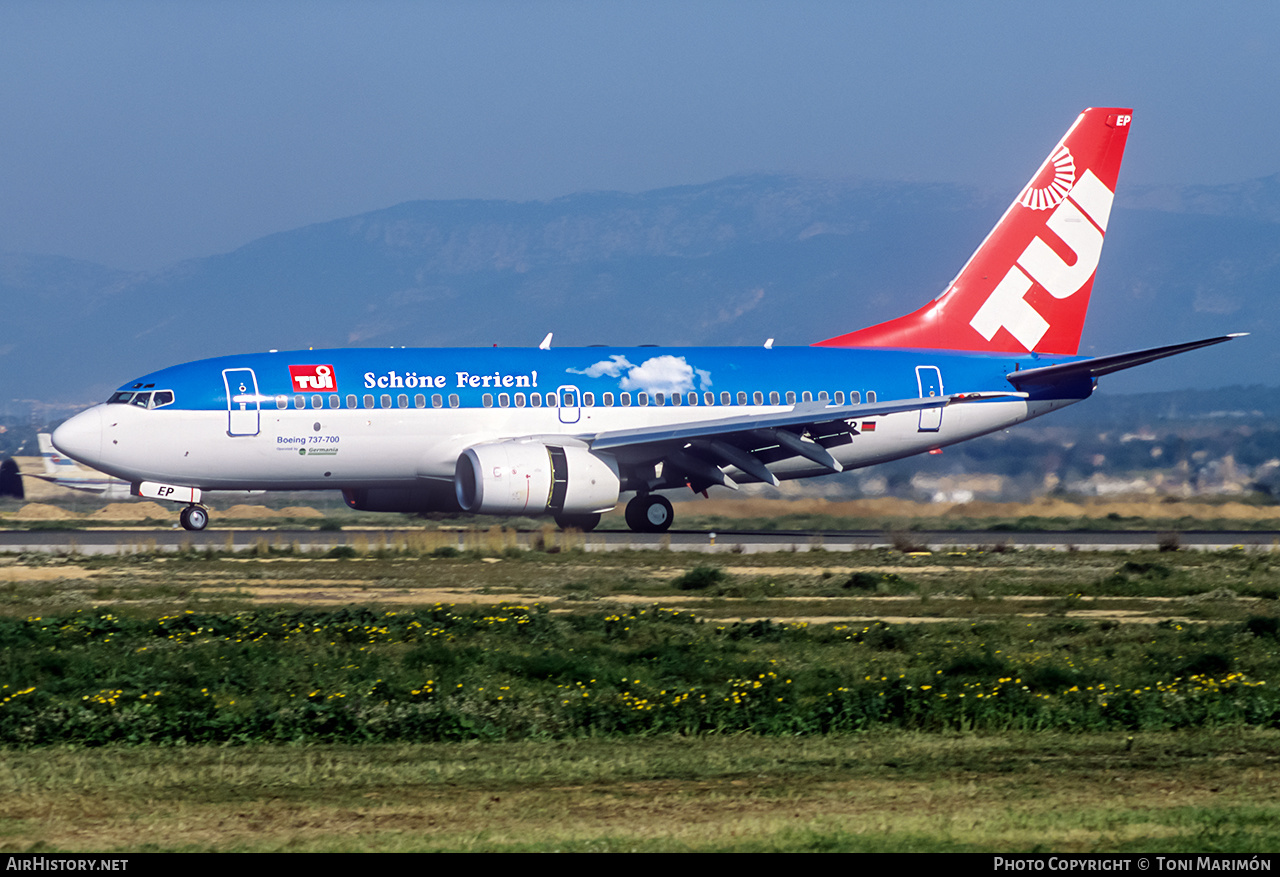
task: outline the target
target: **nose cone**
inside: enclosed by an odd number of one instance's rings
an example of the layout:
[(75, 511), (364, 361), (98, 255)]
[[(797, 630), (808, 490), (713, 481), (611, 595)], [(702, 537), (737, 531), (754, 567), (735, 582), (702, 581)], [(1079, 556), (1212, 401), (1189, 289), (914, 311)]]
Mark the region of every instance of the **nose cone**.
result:
[(62, 453), (80, 462), (92, 466), (98, 463), (102, 455), (103, 422), (101, 406), (96, 406), (74, 416), (55, 429), (52, 435), (53, 445)]

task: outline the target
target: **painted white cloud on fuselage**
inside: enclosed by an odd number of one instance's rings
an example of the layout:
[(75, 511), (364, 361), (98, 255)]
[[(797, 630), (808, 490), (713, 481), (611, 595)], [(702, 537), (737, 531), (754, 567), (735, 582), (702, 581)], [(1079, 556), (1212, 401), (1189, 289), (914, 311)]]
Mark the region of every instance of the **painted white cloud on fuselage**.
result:
[(707, 390), (712, 384), (710, 372), (703, 369), (694, 369), (684, 358), (667, 354), (651, 358), (638, 365), (631, 364), (623, 355), (613, 355), (607, 360), (600, 361), (584, 369), (566, 369), (570, 373), (584, 375), (588, 377), (620, 377), (619, 388), (625, 391), (640, 391), (669, 394), (682, 393), (698, 389)]
[(570, 373), (579, 374), (594, 378), (602, 376), (619, 377), (624, 371), (636, 368), (623, 355), (612, 355), (609, 360), (596, 363), (583, 370), (573, 369), (566, 369)]

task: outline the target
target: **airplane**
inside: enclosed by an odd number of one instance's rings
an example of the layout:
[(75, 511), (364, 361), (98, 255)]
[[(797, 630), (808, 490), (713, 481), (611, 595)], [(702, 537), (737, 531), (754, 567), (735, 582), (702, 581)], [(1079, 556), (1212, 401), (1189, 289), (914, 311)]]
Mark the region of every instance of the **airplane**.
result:
[(952, 282), (933, 301), (904, 316), (803, 347), (695, 348), (552, 348), (550, 334), (537, 349), (332, 349), (225, 356), (162, 369), (124, 384), (106, 401), (68, 419), (52, 435), (61, 452), (130, 483), (134, 495), (179, 502), (182, 527), (202, 530), (210, 518), (200, 499), (207, 490), (341, 490), (347, 505), (358, 510), (398, 512), (458, 511), (499, 515), (553, 515), (560, 526), (590, 530), (629, 493), (624, 520), (635, 531), (660, 532), (670, 528), (674, 512), (664, 492), (757, 483), (825, 475), (932, 451), (1029, 420), (1090, 397), (1100, 376), (1238, 337), (1231, 335), (1100, 357), (1080, 357), (1078, 348), (1132, 117), (1130, 108), (1089, 108), (1079, 116)]
[(33, 477), (39, 478), (62, 487), (99, 494), (105, 499), (132, 499), (131, 482), (115, 478), (100, 472), (82, 468), (73, 460), (59, 452), (54, 446), (50, 433), (37, 433), (39, 448), (44, 464), (44, 474), (31, 473)]

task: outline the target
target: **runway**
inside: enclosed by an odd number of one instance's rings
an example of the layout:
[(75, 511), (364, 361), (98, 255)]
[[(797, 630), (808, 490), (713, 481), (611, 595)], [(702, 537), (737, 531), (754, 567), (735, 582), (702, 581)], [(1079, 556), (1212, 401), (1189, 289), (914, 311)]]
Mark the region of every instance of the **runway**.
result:
[[(643, 534), (626, 531), (603, 531), (562, 537), (561, 547), (589, 551), (656, 550), (710, 553), (754, 553), (821, 550), (839, 552), (884, 548), (938, 552), (987, 548), (1059, 550), (1152, 550), (1175, 547), (1187, 550), (1233, 550), (1271, 551), (1280, 549), (1280, 531), (1111, 531), (913, 531), (890, 533), (879, 531), (673, 531), (663, 534)], [(318, 554), (342, 545), (365, 546), (393, 545), (419, 530), (387, 528), (347, 529), (339, 531), (250, 529), (211, 529), (200, 532), (155, 528), (36, 530), (0, 530), (0, 554), (32, 553), (103, 555), (178, 550), (183, 548), (246, 551), (268, 546)], [(442, 531), (455, 534), (459, 550), (484, 541), (483, 531)], [(519, 545), (526, 546), (540, 531), (520, 532)]]

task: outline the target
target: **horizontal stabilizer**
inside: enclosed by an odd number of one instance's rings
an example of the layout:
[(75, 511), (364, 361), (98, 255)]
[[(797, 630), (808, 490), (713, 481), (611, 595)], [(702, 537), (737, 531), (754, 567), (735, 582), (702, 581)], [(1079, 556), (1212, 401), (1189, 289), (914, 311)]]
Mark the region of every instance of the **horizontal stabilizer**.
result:
[(1249, 333), (1235, 333), (1228, 335), (1179, 344), (1123, 353), (1013, 372), (1006, 375), (1009, 382), (1020, 389), (1030, 386), (1041, 386), (1081, 378), (1093, 378), (1141, 365), (1163, 358), (1243, 337)]

